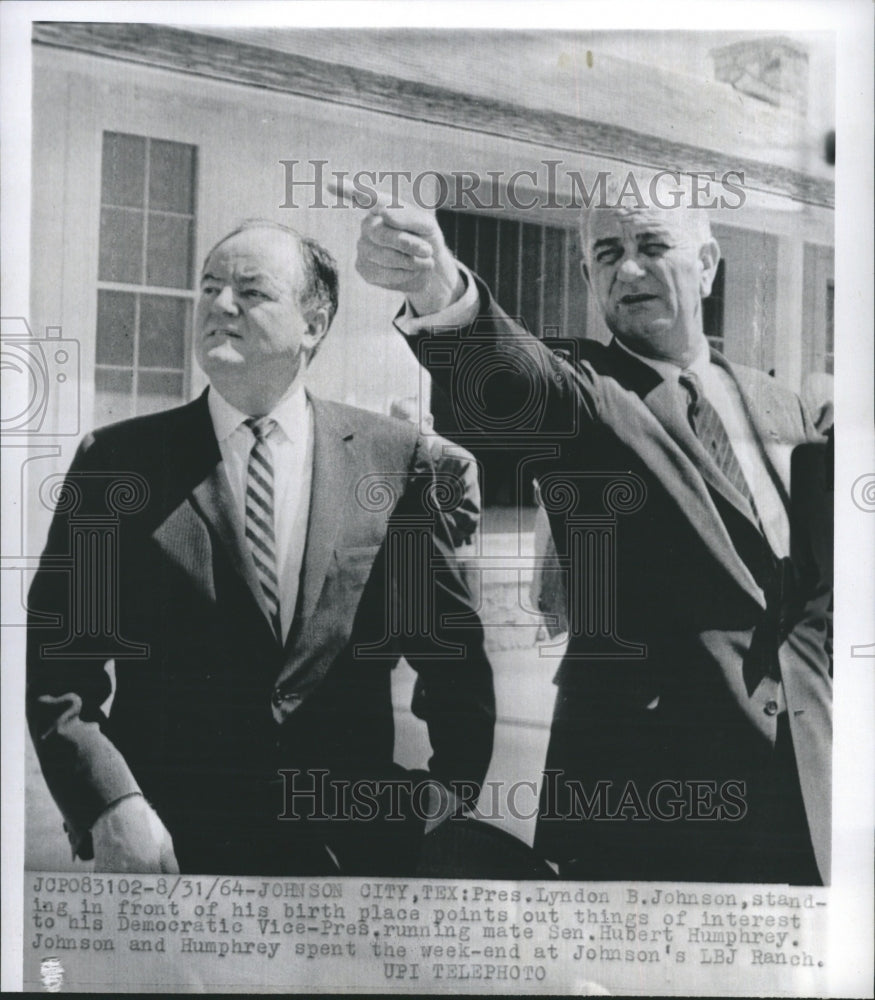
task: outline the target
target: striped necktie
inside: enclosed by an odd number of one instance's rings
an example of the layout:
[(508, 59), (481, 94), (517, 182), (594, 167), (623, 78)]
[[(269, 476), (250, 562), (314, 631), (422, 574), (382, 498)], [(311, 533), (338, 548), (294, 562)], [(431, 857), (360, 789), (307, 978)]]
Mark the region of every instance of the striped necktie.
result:
[(688, 420), (696, 436), (730, 484), (747, 500), (755, 517), (759, 521), (752, 493), (731, 444), (730, 438), (716, 410), (704, 395), (701, 380), (695, 372), (686, 369), (679, 376), (680, 383), (686, 390), (689, 396)]
[(253, 433), (255, 440), (249, 456), (245, 504), (245, 532), (275, 633), (280, 639), (281, 633), (279, 610), (279, 585), (277, 571), (275, 533), (274, 528), (274, 476), (272, 459), (267, 439), (277, 425), (275, 421), (268, 417), (246, 419), (245, 424)]

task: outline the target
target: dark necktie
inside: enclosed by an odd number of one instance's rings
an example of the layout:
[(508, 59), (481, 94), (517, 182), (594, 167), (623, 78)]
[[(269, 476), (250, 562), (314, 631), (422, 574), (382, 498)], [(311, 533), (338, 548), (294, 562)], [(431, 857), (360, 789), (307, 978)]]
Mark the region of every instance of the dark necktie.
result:
[(727, 431), (716, 410), (703, 393), (701, 380), (695, 372), (686, 369), (679, 376), (680, 383), (689, 394), (688, 417), (689, 423), (700, 442), (728, 481), (748, 502), (754, 515), (758, 519), (754, 499), (732, 446)]
[(275, 421), (268, 417), (246, 419), (245, 423), (256, 439), (249, 456), (245, 504), (245, 532), (276, 636), (281, 637), (279, 611), (279, 585), (277, 572), (274, 521), (274, 477), (273, 466), (267, 438), (277, 425)]
[[(780, 617), (784, 593), (789, 585), (787, 575), (789, 560), (777, 560), (768, 541), (751, 492), (732, 446), (726, 429), (714, 407), (703, 394), (701, 381), (697, 373), (687, 370), (681, 373), (679, 381), (689, 394), (688, 419), (698, 439), (725, 477), (747, 501), (759, 530), (752, 542), (745, 534), (732, 533), (733, 543), (764, 593), (771, 623), (776, 635), (780, 636), (783, 628)], [(780, 681), (776, 657), (767, 657), (762, 670), (769, 676)], [(784, 640), (775, 638), (776, 644)]]

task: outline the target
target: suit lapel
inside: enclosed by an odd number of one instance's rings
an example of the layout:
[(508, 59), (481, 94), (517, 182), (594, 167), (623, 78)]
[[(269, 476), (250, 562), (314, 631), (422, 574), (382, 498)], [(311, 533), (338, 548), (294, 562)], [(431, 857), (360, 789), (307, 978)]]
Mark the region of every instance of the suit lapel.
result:
[[(761, 531), (749, 503), (728, 480), (705, 449), (690, 426), (682, 396), (677, 386), (663, 379), (654, 369), (650, 369), (656, 379), (642, 395), (643, 401), (675, 441), (684, 451), (697, 468), (711, 490), (715, 491), (738, 510), (756, 532)], [(644, 363), (632, 358), (612, 341), (612, 348), (616, 355), (627, 355), (630, 360), (648, 368)], [(635, 381), (645, 385), (640, 376), (636, 376)]]
[(334, 548), (335, 540), (342, 521), (350, 482), (353, 475), (350, 444), (354, 435), (353, 428), (340, 420), (335, 409), (327, 402), (310, 397), (314, 420), (314, 443), (312, 485), (307, 535), (301, 578), (300, 615), (305, 622), (315, 610)]
[(789, 478), (786, 484), (779, 473), (771, 454), (771, 449), (782, 447), (783, 438), (774, 421), (772, 409), (767, 400), (760, 400), (755, 406), (751, 406), (751, 399), (746, 387), (742, 383), (733, 367), (717, 351), (711, 351), (711, 361), (723, 369), (732, 380), (736, 388), (749, 424), (752, 429), (754, 439), (762, 460), (769, 475), (788, 514), (790, 510), (790, 499), (788, 490)]
[(193, 506), (212, 529), (222, 545), (235, 570), (242, 579), (265, 617), (265, 624), (269, 627), (269, 613), (261, 586), (248, 550), (243, 527), (234, 511), (234, 500), (224, 467), (221, 460), (193, 490), (191, 496)]
[[(614, 376), (619, 384), (640, 397), (644, 411), (655, 418), (654, 422), (636, 430), (630, 418), (628, 404), (621, 403), (611, 423), (621, 440), (625, 440), (646, 462), (652, 454), (651, 466), (671, 493), (678, 495), (688, 518), (706, 544), (733, 573), (740, 584), (762, 604), (763, 595), (750, 570), (740, 556), (710, 492), (714, 491), (738, 508), (753, 531), (760, 533), (747, 502), (728, 482), (702, 446), (689, 424), (680, 393), (656, 371), (624, 350), (613, 341), (610, 345)], [(653, 440), (653, 448), (641, 449), (641, 440), (649, 435)], [(669, 459), (670, 468), (664, 469), (665, 459)]]
[[(334, 548), (334, 542), (342, 520), (349, 483), (354, 471), (350, 460), (349, 443), (353, 437), (353, 430), (339, 419), (334, 408), (328, 403), (309, 396), (313, 411), (314, 436), (312, 481), (307, 533), (298, 606), (300, 618), (306, 620), (315, 610)], [(192, 506), (221, 544), (234, 569), (243, 581), (261, 612), (266, 628), (270, 629), (269, 614), (244, 534), (244, 528), (235, 512), (235, 503), (210, 418), (205, 394), (193, 405), (191, 431), (179, 436), (186, 441), (192, 485), (188, 497)], [(291, 641), (300, 623), (294, 620), (285, 642)]]
[(189, 496), (192, 506), (221, 544), (234, 569), (243, 580), (264, 617), (266, 627), (271, 628), (269, 614), (261, 587), (247, 545), (242, 524), (236, 515), (234, 499), (216, 439), (206, 400), (206, 391), (198, 400), (194, 412), (194, 424), (189, 438), (191, 466), (195, 471), (194, 482)]

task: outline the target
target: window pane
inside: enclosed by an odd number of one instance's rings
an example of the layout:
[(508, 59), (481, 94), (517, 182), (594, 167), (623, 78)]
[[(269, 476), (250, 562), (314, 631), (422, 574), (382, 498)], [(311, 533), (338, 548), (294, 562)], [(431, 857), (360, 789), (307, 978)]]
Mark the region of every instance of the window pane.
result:
[(520, 312), (528, 329), (537, 336), (541, 336), (540, 323), (540, 296), (542, 276), (541, 259), (541, 247), (543, 236), (542, 227), (528, 223), (521, 223), (522, 255), (520, 278), (521, 283)]
[(496, 299), (510, 315), (514, 316), (518, 310), (519, 278), (518, 273), (519, 239), (520, 225), (514, 220), (500, 220), (498, 224), (499, 242), (499, 262), (498, 275), (494, 295)]
[(456, 213), (455, 240), (455, 252), (459, 259), (469, 267), (476, 270), (476, 266), (477, 220), (474, 215), (462, 213)]
[(188, 289), (191, 283), (192, 235), (192, 222), (186, 219), (158, 214), (150, 212), (147, 252), (147, 284), (160, 287), (183, 288)]
[(98, 296), (96, 347), (96, 363), (132, 367), (135, 323), (135, 296), (130, 293), (99, 291)]
[(460, 213), (444, 209), (436, 209), (436, 218), (449, 248), (456, 256), (459, 256), (458, 249), (457, 226), (457, 221), (460, 217)]
[(141, 414), (157, 412), (183, 401), (183, 373), (141, 372), (139, 379), (137, 405), (137, 413)]
[(129, 210), (103, 208), (101, 212), (100, 225), (99, 280), (138, 284), (142, 283), (142, 258), (143, 214)]
[(185, 366), (185, 350), (189, 303), (183, 299), (165, 296), (143, 295), (141, 299), (140, 314), (140, 332), (138, 364), (139, 368), (174, 368), (182, 370)]
[(722, 342), (724, 330), (725, 260), (720, 260), (714, 278), (710, 295), (702, 300), (703, 304), (702, 308), (703, 326), (706, 336)]
[(194, 213), (194, 147), (174, 142), (152, 140), (150, 150), (149, 200), (149, 207), (184, 213)]
[(566, 235), (566, 251), (568, 255), (567, 274), (567, 323), (563, 335), (574, 337), (585, 337), (587, 329), (587, 287), (580, 269), (581, 258), (580, 247), (580, 236), (575, 232), (569, 231)]
[(543, 328), (552, 327), (551, 336), (562, 335), (561, 290), (565, 267), (564, 254), (564, 234), (562, 230), (550, 227), (544, 227), (545, 249), (545, 268), (542, 276), (544, 291)]
[(137, 136), (104, 132), (102, 167), (102, 204), (144, 207), (145, 172), (145, 139)]
[(133, 372), (102, 369), (98, 367), (95, 371), (95, 387), (96, 391), (95, 408), (95, 424), (100, 425), (124, 419), (133, 414), (132, 386), (133, 382)]
[(488, 287), (495, 288), (497, 276), (497, 220), (487, 217), (481, 217), (476, 220), (478, 233), (477, 244), (477, 253), (475, 269)]

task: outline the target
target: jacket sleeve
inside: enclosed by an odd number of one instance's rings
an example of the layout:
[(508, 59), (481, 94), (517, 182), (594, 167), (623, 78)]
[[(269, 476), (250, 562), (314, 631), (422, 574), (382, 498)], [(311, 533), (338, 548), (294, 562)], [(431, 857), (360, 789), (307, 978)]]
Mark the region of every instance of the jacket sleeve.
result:
[(436, 472), (441, 482), (440, 488), (445, 489), (449, 494), (446, 514), (453, 544), (456, 549), (472, 541), (479, 527), (481, 512), (481, 500), (478, 469), (476, 461), (470, 454), (447, 444), (438, 446), (447, 450), (435, 451)]
[(832, 677), (833, 553), (834, 488), (833, 483), (833, 444), (831, 434), (828, 439), (810, 440), (794, 448), (791, 463), (791, 563), (794, 569), (796, 608), (791, 620), (796, 623), (788, 638), (806, 652), (806, 660), (824, 676)]
[(80, 446), (58, 496), (58, 503), (50, 528), (47, 543), (29, 593), (28, 614), (26, 711), (29, 728), (47, 784), (63, 816), (74, 854), (86, 859), (91, 857), (90, 827), (107, 806), (122, 797), (140, 790), (124, 758), (104, 733), (106, 718), (102, 707), (112, 692), (105, 648), (101, 654), (89, 634), (89, 624), (100, 617), (109, 595), (93, 587), (81, 545), (73, 544), (72, 519), (98, 510), (98, 481), (107, 477), (97, 475), (96, 447), (90, 435)]
[(431, 775), (470, 804), (476, 801), (492, 755), (495, 705), (491, 667), (485, 651), (483, 630), (470, 592), (457, 564), (448, 518), (441, 508), (441, 493), (427, 445), (419, 437), (407, 487), (391, 518), (396, 528), (420, 523), (423, 527), (415, 532), (417, 556), (405, 570), (396, 571), (393, 591), (398, 602), (398, 620), (413, 625), (403, 630), (400, 650), (418, 675), (415, 713), (426, 721), (433, 753), (428, 765)]
[(493, 299), (488, 288), (474, 275), (479, 297), (479, 314), (468, 327), (428, 327), (428, 317), (420, 318), (418, 327), (405, 338), (419, 361), (430, 373), (434, 383), (448, 398), (464, 444), (476, 453), (479, 440), (490, 444), (503, 437), (509, 440), (541, 434), (566, 436), (578, 431), (581, 421), (596, 421), (599, 410), (598, 385), (588, 364), (578, 360), (579, 341), (572, 339), (548, 344), (533, 336), (520, 321), (510, 318)]

